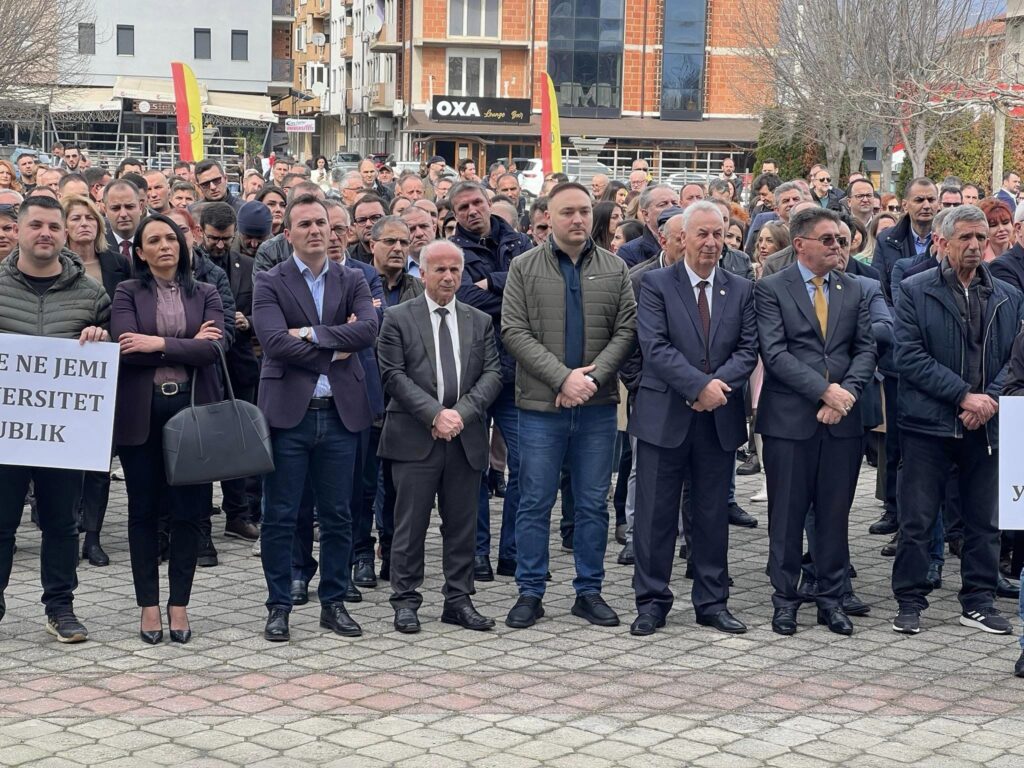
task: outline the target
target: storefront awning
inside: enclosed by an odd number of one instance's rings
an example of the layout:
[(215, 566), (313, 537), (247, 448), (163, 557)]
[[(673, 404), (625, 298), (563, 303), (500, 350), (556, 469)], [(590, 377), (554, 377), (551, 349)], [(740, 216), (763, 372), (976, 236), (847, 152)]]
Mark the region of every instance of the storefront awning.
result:
[(211, 115), (226, 119), (249, 123), (257, 122), (262, 123), (277, 123), (278, 119), (273, 112), (269, 96), (210, 91), (208, 101), (203, 107), (203, 115)]
[[(277, 117), (273, 113), (269, 97), (262, 95), (209, 91), (206, 85), (200, 82), (199, 87), (204, 123), (222, 126), (238, 126), (277, 122)], [(118, 77), (112, 90), (115, 96), (133, 100), (174, 104), (175, 99), (172, 79)]]
[[(170, 78), (117, 77), (113, 89), (113, 95), (118, 98), (123, 98), (136, 100), (174, 103), (175, 99), (173, 83)], [(208, 99), (208, 92), (204, 83), (198, 83), (200, 94), (200, 101), (205, 104)]]
[(111, 87), (80, 87), (55, 89), (49, 107), (51, 115), (74, 115), (77, 119), (83, 113), (94, 115), (115, 115), (121, 111), (121, 99), (114, 97)]
[[(699, 121), (676, 121), (653, 118), (623, 117), (615, 119), (593, 118), (564, 118), (560, 119), (562, 136), (607, 137), (611, 139), (640, 139), (659, 142), (674, 141), (686, 142), (749, 143), (756, 142), (760, 126), (760, 120), (745, 118), (716, 118)], [(479, 136), (485, 140), (519, 136), (540, 137), (540, 115), (534, 114), (528, 124), (500, 124), (469, 122), (443, 122), (430, 119), (423, 111), (412, 111), (406, 131), (420, 134), (438, 136)]]

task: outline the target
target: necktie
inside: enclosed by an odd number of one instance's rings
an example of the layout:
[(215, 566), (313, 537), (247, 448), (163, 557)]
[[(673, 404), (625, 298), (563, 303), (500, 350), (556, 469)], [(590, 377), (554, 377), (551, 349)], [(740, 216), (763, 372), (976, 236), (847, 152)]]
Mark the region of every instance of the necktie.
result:
[(435, 310), (440, 318), (439, 339), (439, 354), (443, 379), (442, 405), (446, 408), (452, 408), (458, 400), (458, 384), (457, 371), (452, 338), (446, 320), (449, 310), (445, 308), (439, 308)]
[(709, 285), (709, 281), (700, 281), (697, 286), (698, 288), (698, 310), (701, 321), (704, 334), (705, 356), (705, 372), (710, 372), (710, 361), (709, 346), (711, 319), (709, 306), (706, 291)]
[(123, 257), (130, 262), (131, 260), (131, 242), (128, 240), (122, 240), (120, 246), (120, 250)]
[(828, 320), (828, 305), (823, 291), (823, 287), (825, 279), (822, 277), (815, 277), (810, 280), (815, 287), (814, 302), (814, 308), (823, 338), (826, 336)]

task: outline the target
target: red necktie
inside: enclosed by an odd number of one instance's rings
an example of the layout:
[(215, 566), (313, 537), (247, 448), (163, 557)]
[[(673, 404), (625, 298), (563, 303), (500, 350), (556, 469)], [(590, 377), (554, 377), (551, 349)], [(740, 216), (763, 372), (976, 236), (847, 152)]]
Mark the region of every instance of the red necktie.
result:
[(120, 246), (120, 250), (123, 257), (130, 262), (131, 260), (131, 242), (127, 240), (122, 240)]
[(710, 372), (710, 356), (709, 343), (711, 324), (711, 319), (709, 305), (706, 293), (706, 289), (710, 285), (708, 281), (700, 281), (698, 284), (698, 310), (703, 328), (704, 333), (705, 355), (705, 372)]

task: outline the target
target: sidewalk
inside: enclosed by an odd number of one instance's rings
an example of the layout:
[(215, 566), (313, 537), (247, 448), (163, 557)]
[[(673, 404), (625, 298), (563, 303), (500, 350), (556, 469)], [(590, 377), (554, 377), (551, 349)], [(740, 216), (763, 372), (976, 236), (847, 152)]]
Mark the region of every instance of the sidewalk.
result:
[[(195, 638), (186, 646), (141, 643), (127, 552), (124, 483), (114, 483), (103, 542), (113, 564), (105, 569), (81, 565), (75, 609), (92, 634), (88, 643), (63, 647), (45, 633), (38, 579), (39, 534), (25, 519), (0, 634), (0, 766), (209, 766), (498, 767), (713, 766), (812, 766), (825, 765), (1024, 766), (1024, 681), (1011, 677), (1019, 649), (1016, 637), (986, 635), (956, 624), (959, 562), (947, 558), (943, 584), (916, 637), (898, 635), (889, 628), (895, 608), (889, 589), (890, 561), (877, 553), (886, 540), (865, 533), (881, 509), (873, 497), (874, 471), (865, 466), (851, 522), (855, 590), (873, 608), (871, 617), (856, 619), (854, 637), (842, 638), (815, 624), (813, 607), (803, 608), (798, 635), (786, 639), (770, 632), (770, 589), (764, 568), (767, 550), (766, 505), (744, 503), (757, 489), (759, 478), (739, 478), (737, 497), (761, 523), (755, 530), (731, 528), (732, 611), (751, 628), (745, 636), (724, 635), (695, 625), (682, 561), (676, 561), (676, 607), (666, 628), (648, 639), (627, 634), (633, 615), (631, 569), (615, 564), (619, 546), (609, 543), (605, 596), (625, 622), (618, 628), (596, 628), (570, 615), (572, 559), (552, 536), (552, 580), (545, 603), (547, 617), (529, 630), (510, 630), (502, 622), (517, 593), (511, 578), (477, 586), (476, 607), (499, 623), (491, 633), (475, 633), (440, 623), (440, 540), (435, 525), (429, 535), (422, 633), (409, 637), (393, 632), (387, 587), (363, 590), (364, 602), (348, 606), (365, 635), (352, 641), (320, 630), (316, 600), (292, 613), (292, 642), (276, 645), (263, 640), (265, 583), (249, 543), (222, 537), (223, 517), (213, 518), (221, 566), (198, 571), (190, 615)], [(999, 608), (1014, 618), (1016, 601), (999, 600)]]

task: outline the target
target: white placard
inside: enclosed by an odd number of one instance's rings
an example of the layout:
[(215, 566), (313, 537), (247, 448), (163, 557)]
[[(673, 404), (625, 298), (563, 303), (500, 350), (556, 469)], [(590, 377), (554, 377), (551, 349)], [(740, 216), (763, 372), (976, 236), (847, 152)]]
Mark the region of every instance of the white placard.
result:
[(1006, 396), (1000, 397), (998, 414), (999, 424), (999, 528), (1003, 530), (1024, 530), (1024, 397)]
[(109, 471), (120, 347), (116, 343), (94, 342), (81, 345), (75, 340), (0, 333), (0, 464), (105, 471)]
[(285, 122), (285, 129), (287, 133), (314, 133), (316, 124), (315, 119), (291, 118), (287, 118)]

